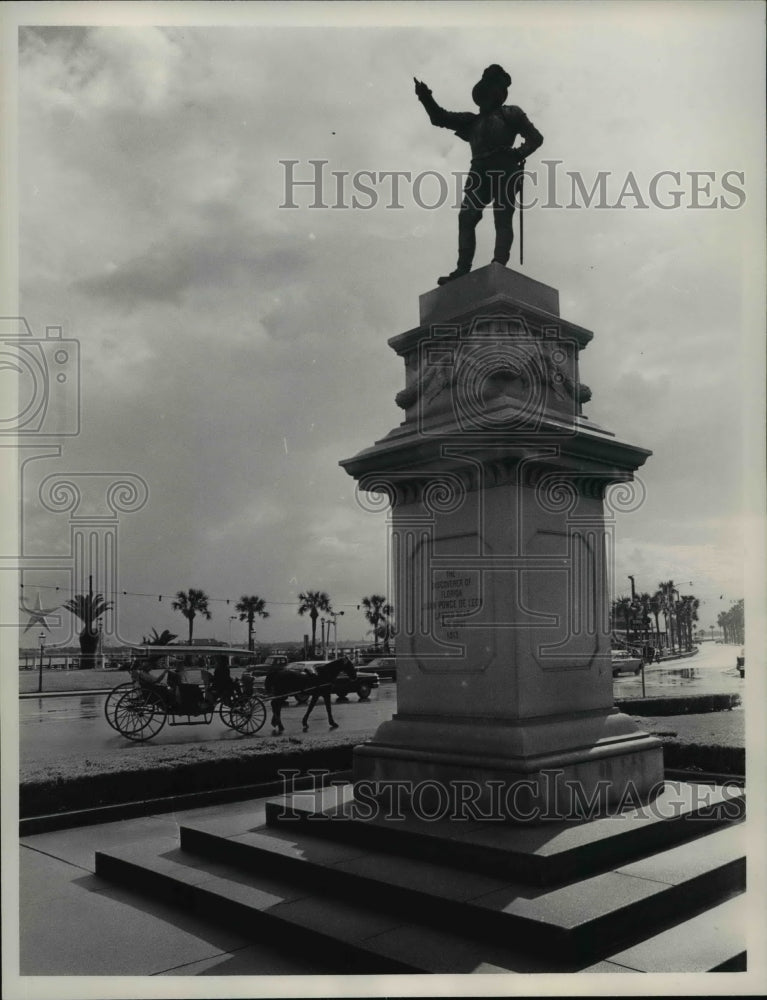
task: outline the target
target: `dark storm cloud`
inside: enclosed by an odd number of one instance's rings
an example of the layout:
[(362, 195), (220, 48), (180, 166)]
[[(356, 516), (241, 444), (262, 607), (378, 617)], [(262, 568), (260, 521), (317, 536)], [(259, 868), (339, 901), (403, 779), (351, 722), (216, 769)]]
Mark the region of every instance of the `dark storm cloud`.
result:
[(282, 276), (290, 275), (292, 280), (301, 279), (309, 262), (309, 250), (296, 245), (283, 235), (260, 233), (255, 246), (253, 235), (227, 225), (217, 233), (209, 224), (199, 226), (198, 231), (172, 236), (162, 243), (148, 248), (146, 252), (113, 267), (108, 273), (92, 275), (74, 282), (77, 290), (129, 310), (152, 301), (178, 303), (189, 288), (201, 289), (207, 286), (234, 285), (249, 274), (256, 280), (278, 281)]

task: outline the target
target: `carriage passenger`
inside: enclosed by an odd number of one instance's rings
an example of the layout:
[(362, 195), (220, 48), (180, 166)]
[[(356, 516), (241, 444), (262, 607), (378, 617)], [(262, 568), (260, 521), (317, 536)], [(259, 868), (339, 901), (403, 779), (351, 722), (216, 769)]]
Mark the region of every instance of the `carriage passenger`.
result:
[(214, 666), (212, 687), (215, 693), (220, 699), (230, 696), (234, 686), (233, 680), (231, 676), (230, 668), (227, 655), (220, 654), (214, 657)]

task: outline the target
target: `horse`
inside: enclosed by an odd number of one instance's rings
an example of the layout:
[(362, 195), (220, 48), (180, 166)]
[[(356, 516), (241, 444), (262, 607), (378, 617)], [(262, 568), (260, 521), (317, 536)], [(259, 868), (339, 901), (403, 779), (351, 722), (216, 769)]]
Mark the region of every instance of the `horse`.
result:
[(333, 683), (341, 672), (351, 679), (356, 678), (356, 670), (351, 660), (345, 656), (332, 661), (300, 666), (289, 664), (276, 667), (265, 677), (265, 691), (271, 698), (272, 714), (271, 725), (275, 734), (281, 734), (284, 730), (281, 720), (281, 710), (286, 703), (288, 695), (306, 691), (311, 693), (311, 698), (302, 720), (303, 732), (308, 731), (308, 719), (318, 700), (321, 696), (325, 705), (330, 729), (339, 728), (332, 715), (330, 698)]

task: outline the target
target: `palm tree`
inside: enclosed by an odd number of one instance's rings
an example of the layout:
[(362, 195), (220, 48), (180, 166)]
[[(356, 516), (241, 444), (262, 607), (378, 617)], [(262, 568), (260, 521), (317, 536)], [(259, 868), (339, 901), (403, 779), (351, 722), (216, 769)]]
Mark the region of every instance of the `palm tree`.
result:
[(698, 616), (697, 612), (700, 602), (694, 595), (681, 595), (682, 612), (681, 616), (685, 638), (685, 644), (688, 651), (692, 650), (693, 642), (693, 622), (698, 620)]
[(659, 616), (662, 612), (663, 608), (663, 596), (661, 591), (658, 590), (651, 596), (648, 609), (650, 614), (652, 614), (655, 620), (656, 642), (656, 648), (660, 648), (661, 644), (659, 621)]
[(393, 604), (387, 603), (382, 607), (383, 622), (379, 629), (379, 633), (383, 641), (383, 651), (384, 655), (390, 655), (390, 640), (394, 630), (392, 623), (392, 619), (394, 612)]
[(269, 613), (265, 609), (266, 604), (265, 600), (255, 595), (249, 596), (243, 595), (240, 600), (235, 606), (235, 610), (239, 612), (239, 621), (247, 621), (248, 627), (248, 648), (251, 653), (254, 649), (254, 622), (256, 615), (265, 618), (269, 617)]
[(168, 629), (164, 629), (162, 633), (158, 633), (156, 628), (153, 627), (151, 636), (142, 636), (142, 645), (162, 646), (172, 644), (174, 640), (178, 637), (177, 634), (171, 633)]
[(626, 645), (628, 650), (630, 643), (630, 630), (631, 620), (634, 609), (634, 605), (631, 598), (626, 596), (622, 596), (615, 602), (614, 607), (615, 615), (621, 613), (624, 617), (626, 632)]
[(212, 615), (208, 608), (208, 596), (201, 590), (190, 588), (187, 592), (181, 591), (177, 593), (176, 598), (172, 603), (173, 610), (179, 611), (189, 620), (189, 645), (192, 643), (194, 617), (198, 614), (210, 621)]
[(721, 611), (717, 617), (717, 625), (722, 629), (723, 635), (723, 641), (726, 645), (729, 641), (728, 634), (728, 627), (729, 625), (727, 612)]
[(726, 611), (720, 612), (717, 618), (717, 624), (723, 629), (723, 640), (725, 644), (730, 643), (743, 644), (744, 640), (744, 600), (740, 599)]
[(666, 627), (668, 647), (673, 654), (675, 647), (674, 610), (674, 597), (675, 589), (673, 581), (659, 582), (659, 590), (662, 595), (663, 603), (663, 611)]
[(298, 614), (302, 616), (308, 613), (312, 623), (311, 656), (315, 657), (316, 633), (316, 622), (320, 612), (328, 612), (332, 611), (329, 594), (321, 591), (308, 591), (298, 594), (299, 603)]
[(649, 641), (649, 634), (651, 626), (650, 613), (652, 598), (649, 593), (644, 592), (636, 596), (636, 603), (641, 614), (642, 636), (643, 643), (647, 644)]
[(736, 603), (732, 605), (728, 613), (730, 617), (731, 627), (733, 635), (733, 641), (739, 644), (743, 644), (745, 640), (745, 618), (744, 599), (740, 598)]
[[(382, 635), (382, 631), (379, 626), (387, 621), (388, 617), (393, 613), (393, 609), (391, 605), (386, 602), (386, 598), (381, 595), (371, 595), (362, 598), (361, 603), (364, 608), (365, 617), (372, 627), (372, 632), (374, 640), (374, 649), (377, 654), (378, 650), (378, 640)], [(386, 643), (388, 644), (388, 630), (385, 630)]]
[(90, 593), (86, 595), (79, 594), (68, 600), (63, 606), (85, 624), (79, 635), (79, 640), (81, 651), (81, 669), (93, 669), (95, 665), (95, 655), (98, 649), (99, 639), (99, 633), (96, 624), (103, 614), (113, 606), (112, 602), (104, 600), (103, 595)]

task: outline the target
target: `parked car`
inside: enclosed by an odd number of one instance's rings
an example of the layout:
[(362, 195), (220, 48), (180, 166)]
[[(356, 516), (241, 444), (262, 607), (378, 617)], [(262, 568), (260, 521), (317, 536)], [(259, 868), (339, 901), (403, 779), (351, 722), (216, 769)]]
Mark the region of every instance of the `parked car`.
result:
[(736, 667), (741, 677), (744, 677), (745, 671), (745, 651), (742, 647), (739, 654), (736, 658)]
[(629, 673), (638, 674), (642, 666), (642, 661), (641, 657), (631, 656), (624, 650), (613, 650), (611, 655), (612, 661), (612, 675), (614, 677), (620, 673)]
[(274, 668), (288, 664), (288, 659), (287, 655), (281, 654), (273, 654), (266, 657), (265, 663), (250, 666), (245, 669), (244, 673), (260, 677), (265, 675)]
[(396, 680), (396, 659), (393, 657), (378, 657), (366, 665), (357, 668), (358, 672), (363, 674), (372, 673), (376, 673), (381, 678), (386, 678)]
[(380, 679), (377, 673), (371, 671), (359, 672), (353, 680), (341, 674), (333, 684), (332, 693), (336, 695), (338, 700), (346, 700), (350, 693), (356, 693), (360, 701), (368, 700), (372, 691), (380, 686)]

